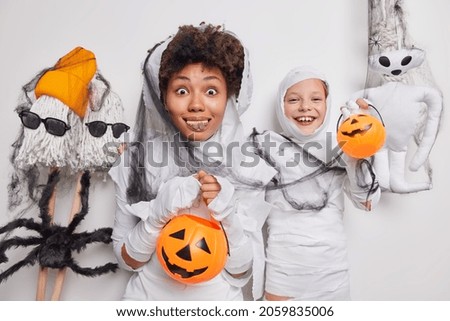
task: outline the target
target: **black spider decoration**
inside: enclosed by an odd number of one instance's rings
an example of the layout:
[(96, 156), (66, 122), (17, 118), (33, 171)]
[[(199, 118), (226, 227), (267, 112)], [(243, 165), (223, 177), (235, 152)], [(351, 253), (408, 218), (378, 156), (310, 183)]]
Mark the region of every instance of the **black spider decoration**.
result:
[(62, 226), (52, 223), (49, 213), (49, 203), (56, 185), (59, 180), (59, 172), (55, 171), (49, 175), (48, 182), (44, 189), (39, 203), (41, 223), (36, 222), (33, 218), (26, 218), (17, 219), (0, 228), (0, 234), (11, 231), (17, 228), (24, 227), (29, 230), (36, 231), (40, 236), (30, 236), (26, 238), (20, 237), (13, 237), (0, 242), (0, 264), (9, 261), (5, 254), (8, 249), (21, 246), (24, 247), (37, 245), (25, 258), (7, 269), (0, 274), (0, 283), (4, 281), (10, 276), (21, 268), (29, 265), (33, 266), (37, 261), (41, 267), (45, 267), (59, 269), (67, 267), (79, 274), (92, 277), (116, 271), (119, 265), (112, 263), (108, 263), (104, 265), (93, 268), (80, 267), (76, 262), (72, 256), (72, 251), (81, 252), (89, 243), (99, 242), (107, 244), (111, 242), (112, 228), (101, 228), (91, 232), (74, 233), (76, 228), (84, 218), (88, 212), (88, 201), (90, 181), (90, 175), (87, 170), (81, 177), (81, 188), (80, 192), (81, 204), (81, 210), (74, 217), (68, 226)]

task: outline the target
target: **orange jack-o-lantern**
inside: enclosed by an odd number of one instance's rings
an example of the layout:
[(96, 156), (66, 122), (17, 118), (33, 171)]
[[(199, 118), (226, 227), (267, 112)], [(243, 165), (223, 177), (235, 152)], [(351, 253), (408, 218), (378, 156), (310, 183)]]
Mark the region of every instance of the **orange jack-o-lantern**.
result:
[(371, 156), (377, 152), (383, 145), (385, 141), (386, 135), (384, 126), (380, 120), (368, 114), (353, 114), (340, 125), (337, 132), (337, 137), (338, 143), (343, 152), (352, 157), (357, 158), (366, 158)]
[(226, 262), (228, 251), (227, 239), (224, 232), (218, 223), (190, 214), (182, 214), (173, 218), (163, 227), (158, 238), (156, 248), (157, 256), (163, 268), (169, 276), (178, 281), (188, 284), (203, 282), (211, 279), (221, 272)]

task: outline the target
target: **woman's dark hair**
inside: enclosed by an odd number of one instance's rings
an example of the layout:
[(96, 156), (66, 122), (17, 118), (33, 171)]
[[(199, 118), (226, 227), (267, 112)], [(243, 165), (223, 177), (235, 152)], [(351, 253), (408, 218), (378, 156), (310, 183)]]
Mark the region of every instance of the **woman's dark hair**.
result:
[[(153, 86), (152, 72), (148, 65), (150, 60), (163, 42), (157, 44), (149, 51), (143, 67), (145, 82), (148, 90), (155, 108), (164, 123), (175, 133), (178, 132), (171, 122), (170, 117), (163, 106), (169, 81), (174, 74), (182, 70), (187, 64), (200, 63), (206, 68), (219, 68), (226, 82), (228, 98), (233, 95), (238, 96), (241, 86), (245, 62), (244, 47), (236, 37), (218, 27), (208, 24), (204, 24), (197, 27), (187, 25), (181, 26), (176, 34), (168, 40), (167, 48), (161, 54), (158, 77), (160, 94), (158, 94)], [(149, 108), (146, 104), (142, 93), (136, 118), (135, 133), (136, 144), (129, 146), (131, 161), (129, 177), (129, 184), (127, 190), (127, 200), (131, 204), (143, 201), (149, 201), (155, 198), (157, 194), (150, 185), (146, 176), (144, 143), (149, 139), (147, 121), (150, 117)], [(184, 176), (196, 173), (199, 168), (207, 168), (209, 173), (225, 176), (230, 175), (234, 178), (235, 174), (228, 169), (217, 165), (215, 161), (200, 161), (194, 152), (195, 146), (188, 141), (182, 140), (175, 134), (174, 138), (175, 150), (182, 152), (181, 158), (176, 162), (186, 162), (185, 166), (179, 168), (178, 176)]]
[(226, 80), (228, 96), (239, 93), (244, 66), (244, 48), (238, 39), (231, 34), (222, 31), (220, 25), (219, 27), (208, 24), (201, 27), (195, 27), (191, 25), (181, 26), (162, 55), (159, 74), (159, 84), (161, 95), (161, 101), (163, 101), (167, 90), (168, 83), (173, 74), (183, 69), (187, 64), (196, 63), (200, 63), (207, 68), (219, 68)]

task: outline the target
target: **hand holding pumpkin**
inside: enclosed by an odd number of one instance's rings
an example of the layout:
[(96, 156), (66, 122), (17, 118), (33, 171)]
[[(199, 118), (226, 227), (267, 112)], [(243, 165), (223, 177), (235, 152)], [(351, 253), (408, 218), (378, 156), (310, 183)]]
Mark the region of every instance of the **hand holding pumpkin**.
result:
[[(156, 251), (158, 259), (166, 273), (173, 279), (186, 284), (193, 284), (207, 281), (214, 277), (221, 272), (224, 267), (227, 260), (228, 248), (228, 241), (220, 224), (216, 221), (207, 219), (188, 213), (180, 213), (180, 215), (174, 218), (162, 228), (157, 241)], [(208, 174), (201, 169), (196, 175), (190, 177), (191, 180), (196, 180), (197, 185), (195, 201), (200, 195), (200, 202), (204, 201), (208, 205), (217, 197), (222, 188), (216, 177)], [(191, 196), (193, 196), (193, 191), (189, 191)]]
[(221, 186), (215, 177), (206, 173), (205, 171), (201, 170), (200, 170), (197, 175), (197, 179), (200, 183), (201, 185), (200, 190), (201, 196), (204, 201), (208, 205), (212, 202), (219, 193), (221, 190)]
[[(346, 118), (351, 114), (360, 113), (359, 109), (363, 109), (365, 111), (364, 112), (368, 110), (370, 105), (372, 105), (371, 102), (364, 98), (359, 98), (355, 100), (350, 100), (346, 102), (346, 106), (341, 107), (341, 111), (343, 112), (345, 118)], [(349, 113), (347, 114), (344, 113), (343, 109), (348, 109)]]
[(384, 144), (386, 138), (386, 134), (383, 122), (372, 116), (367, 112), (361, 112), (360, 110), (367, 110), (370, 105), (368, 101), (361, 98), (354, 101), (349, 101), (346, 106), (340, 108), (344, 119), (337, 129), (337, 138), (339, 146), (343, 152), (352, 157), (360, 159), (369, 157), (375, 154)]
[(369, 106), (369, 105), (368, 101), (362, 98), (358, 98), (356, 101), (356, 105), (357, 104), (359, 108), (363, 109), (368, 110)]
[(131, 268), (136, 269), (142, 266), (148, 261), (156, 246), (157, 237), (160, 233), (162, 227), (172, 218), (177, 215), (178, 210), (189, 207), (197, 199), (200, 188), (199, 183), (193, 176), (187, 177), (176, 177), (166, 182), (161, 186), (155, 199), (149, 202), (141, 202), (130, 206), (128, 210), (135, 211), (137, 216), (142, 218), (141, 223), (136, 226), (132, 233), (125, 239), (124, 244), (121, 249), (121, 255), (125, 263)]

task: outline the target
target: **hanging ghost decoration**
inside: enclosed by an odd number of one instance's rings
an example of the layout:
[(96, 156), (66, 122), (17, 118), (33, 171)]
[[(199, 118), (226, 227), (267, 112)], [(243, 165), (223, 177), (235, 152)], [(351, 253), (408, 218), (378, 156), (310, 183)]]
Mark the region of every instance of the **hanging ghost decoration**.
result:
[[(385, 122), (387, 138), (384, 148), (375, 155), (375, 165), (378, 175), (380, 185), (383, 189), (396, 193), (407, 193), (428, 190), (432, 187), (432, 177), (428, 159), (437, 135), (443, 106), (443, 101), (441, 93), (434, 84), (430, 70), (425, 60), (425, 51), (416, 47), (410, 38), (406, 25), (403, 8), (403, 0), (369, 0), (369, 48), (368, 69), (365, 89), (353, 94), (349, 104), (362, 97), (379, 110)], [(427, 177), (421, 181), (409, 182), (407, 178), (408, 166), (410, 171), (415, 172), (423, 167)], [(410, 146), (413, 139), (416, 144), (416, 149)], [(408, 152), (415, 152), (409, 161)]]
[[(74, 230), (87, 213), (89, 185), (92, 171), (106, 173), (119, 155), (117, 148), (113, 153), (103, 147), (109, 143), (119, 147), (119, 136), (130, 128), (122, 122), (123, 108), (119, 97), (110, 90), (110, 85), (97, 69), (96, 58), (92, 52), (78, 46), (58, 60), (55, 66), (44, 70), (23, 87), (23, 98), (16, 110), (23, 125), (16, 141), (13, 145), (13, 152), (10, 159), (14, 169), (9, 189), (9, 207), (12, 211), (24, 201), (30, 205), (15, 215), (15, 219), (0, 229), (0, 264), (8, 261), (5, 251), (13, 247), (24, 246), (17, 238), (8, 238), (8, 234), (26, 222), (29, 229), (42, 234), (41, 240), (34, 234), (28, 239), (38, 246), (23, 260), (15, 264), (0, 274), (0, 283), (21, 267), (27, 265), (33, 265), (36, 260), (29, 260), (31, 254), (39, 250), (38, 260), (40, 267), (36, 300), (44, 300), (48, 268), (58, 268), (52, 300), (59, 300), (66, 268), (70, 267), (77, 273), (82, 274), (88, 270), (79, 269), (66, 254), (74, 250), (72, 240)], [(63, 181), (67, 184), (77, 181), (67, 227), (53, 222), (56, 193), (56, 183)], [(112, 228), (96, 229), (96, 242), (111, 243)], [(109, 263), (104, 268), (89, 270), (89, 276), (95, 276), (117, 270), (117, 264)], [(32, 218), (24, 219), (20, 218), (35, 207), (39, 208), (41, 223)], [(78, 252), (94, 240), (87, 238), (78, 241)], [(60, 250), (45, 251), (46, 247)], [(42, 181), (48, 176), (47, 184)]]

